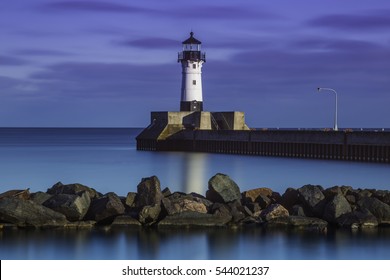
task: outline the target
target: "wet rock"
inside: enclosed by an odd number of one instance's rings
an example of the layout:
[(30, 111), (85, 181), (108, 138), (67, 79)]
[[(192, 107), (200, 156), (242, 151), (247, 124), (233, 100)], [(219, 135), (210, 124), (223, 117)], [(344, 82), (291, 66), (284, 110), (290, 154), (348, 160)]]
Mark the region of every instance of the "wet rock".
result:
[(345, 214), (350, 213), (352, 210), (350, 205), (346, 199), (343, 195), (341, 191), (334, 196), (330, 200), (325, 207), (324, 210), (323, 218), (327, 221), (331, 223), (336, 223), (338, 218), (342, 215)]
[(82, 220), (86, 214), (89, 208), (91, 202), (90, 197), (87, 192), (83, 192), (79, 195), (73, 194), (58, 194), (54, 195), (43, 203), (43, 206), (47, 207), (57, 212), (64, 214), (68, 220), (72, 222)]
[(208, 185), (208, 190), (206, 193), (206, 198), (213, 202), (218, 202), (227, 203), (232, 201), (241, 199), (241, 195), (240, 190), (237, 184), (228, 176), (224, 174), (218, 173), (209, 180)]
[(76, 183), (74, 184), (67, 184), (65, 185), (60, 182), (57, 183), (47, 190), (47, 193), (52, 195), (59, 194), (67, 194), (80, 195), (84, 192), (86, 192), (90, 198), (91, 200), (102, 196), (102, 194), (98, 192), (94, 189), (84, 185)]
[(289, 216), (289, 214), (288, 210), (281, 205), (279, 204), (273, 204), (269, 206), (263, 211), (262, 210), (260, 217), (266, 221), (269, 221), (276, 218), (281, 217), (285, 217)]
[(88, 220), (94, 220), (101, 224), (108, 224), (112, 222), (116, 216), (124, 214), (125, 208), (120, 199), (115, 193), (109, 193), (99, 198), (92, 201), (88, 212), (85, 218)]
[(137, 187), (137, 200), (136, 205), (141, 208), (145, 206), (152, 206), (158, 204), (160, 204), (163, 197), (164, 197), (161, 191), (160, 183), (159, 179), (155, 176), (151, 176), (153, 177), (143, 178)]
[(363, 209), (361, 210), (357, 210), (340, 216), (337, 220), (337, 225), (341, 227), (358, 228), (377, 227), (378, 225), (378, 221), (374, 215), (369, 211), (367, 209)]
[(91, 221), (92, 220), (88, 221), (79, 221), (67, 223), (65, 226), (65, 228), (72, 229), (91, 229), (96, 226), (96, 221)]
[(370, 197), (366, 196), (368, 197), (364, 197), (357, 202), (357, 204), (360, 208), (361, 209), (366, 209), (372, 213), (376, 218), (377, 219), (379, 224), (383, 224), (390, 225), (390, 206), (387, 204), (374, 197)]
[(141, 224), (147, 225), (151, 225), (157, 222), (159, 219), (161, 211), (161, 207), (160, 204), (156, 204), (152, 206), (148, 205), (143, 207), (139, 213), (139, 220)]
[(36, 203), (30, 200), (24, 200), (16, 198), (5, 198), (0, 200), (0, 221), (11, 223), (22, 227), (26, 226), (41, 227), (53, 227), (63, 226), (68, 222), (66, 218), (63, 214), (56, 212), (48, 208)]
[(115, 218), (112, 223), (111, 226), (126, 227), (140, 227), (141, 225), (141, 223), (136, 219), (130, 216), (126, 215), (122, 215), (115, 217)]
[(290, 228), (307, 230), (314, 231), (318, 231), (322, 232), (326, 230), (328, 225), (328, 223), (322, 219), (310, 217), (294, 216), (285, 216), (283, 217), (279, 217), (271, 220), (266, 223), (266, 227), (271, 228)]
[(322, 187), (320, 186), (310, 185), (306, 185), (296, 190), (298, 191), (298, 197), (300, 201), (303, 205), (305, 209), (305, 213), (315, 216), (322, 216), (322, 213), (325, 201), (325, 197), (323, 193), (322, 192)]
[(226, 224), (230, 222), (230, 218), (226, 216), (215, 215), (196, 212), (184, 212), (177, 214), (166, 217), (158, 223), (158, 228), (165, 227), (222, 227), (226, 225)]

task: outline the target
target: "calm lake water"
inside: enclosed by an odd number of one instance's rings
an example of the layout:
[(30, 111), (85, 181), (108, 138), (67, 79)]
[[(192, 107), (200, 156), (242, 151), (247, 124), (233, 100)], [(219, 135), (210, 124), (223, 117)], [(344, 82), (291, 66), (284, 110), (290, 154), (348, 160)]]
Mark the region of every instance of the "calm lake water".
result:
[[(390, 189), (390, 166), (386, 164), (362, 163), (335, 161), (196, 153), (136, 151), (135, 146), (135, 136), (142, 130), (133, 128), (114, 129), (12, 128), (0, 128), (0, 191), (29, 188), (33, 191), (44, 191), (59, 181), (65, 184), (78, 182), (89, 186), (103, 193), (113, 191), (122, 196), (135, 190), (142, 177), (158, 176), (163, 187), (168, 187), (173, 191), (196, 192), (205, 195), (208, 180), (218, 172), (228, 174), (240, 187), (241, 191), (258, 187), (269, 187), (281, 193), (288, 187), (299, 187), (306, 184), (317, 184), (327, 187), (338, 185), (348, 185), (358, 188)], [(257, 229), (231, 230), (161, 231), (152, 230), (132, 231), (125, 230), (59, 231), (0, 231), (0, 259), (390, 259), (390, 229), (351, 232), (345, 229), (325, 234), (267, 231)]]

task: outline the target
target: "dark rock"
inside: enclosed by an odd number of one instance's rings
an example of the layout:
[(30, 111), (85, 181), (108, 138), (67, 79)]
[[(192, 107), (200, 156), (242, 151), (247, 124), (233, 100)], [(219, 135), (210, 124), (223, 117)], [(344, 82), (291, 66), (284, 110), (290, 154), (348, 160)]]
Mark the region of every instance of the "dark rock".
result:
[(241, 199), (241, 195), (240, 190), (238, 186), (229, 176), (219, 173), (218, 173), (209, 180), (208, 185), (208, 190), (206, 193), (206, 198), (213, 202), (218, 202), (227, 203), (232, 201)]
[(252, 215), (256, 217), (260, 216), (261, 210), (262, 212), (262, 207), (258, 204), (260, 203), (247, 203), (246, 206), (253, 214)]
[(226, 204), (220, 203), (214, 203), (211, 208), (210, 212), (216, 216), (224, 217), (225, 219), (229, 219), (229, 222), (232, 218), (232, 214), (231, 213), (230, 206), (229, 208)]
[(386, 190), (376, 190), (378, 191), (374, 192), (372, 196), (389, 205), (390, 205), (390, 191)]
[(256, 201), (260, 206), (263, 209), (267, 208), (270, 204), (271, 205), (273, 200), (271, 198), (260, 194), (257, 198)]
[(136, 219), (130, 216), (126, 215), (121, 215), (116, 217), (112, 223), (111, 226), (135, 227), (140, 227), (141, 225), (141, 223)]
[(322, 212), (323, 208), (325, 205), (325, 197), (323, 193), (322, 192), (322, 186), (306, 185), (296, 190), (298, 191), (298, 197), (300, 201), (303, 205), (305, 209), (305, 213), (316, 216), (322, 216)]
[(261, 213), (260, 217), (266, 221), (269, 221), (276, 218), (281, 217), (285, 217), (289, 216), (289, 214), (288, 210), (281, 205), (279, 204), (273, 204), (269, 206)]
[(129, 192), (126, 197), (125, 204), (126, 205), (131, 208), (137, 207), (136, 206), (136, 201), (137, 193), (131, 192)]
[(30, 196), (30, 200), (31, 200), (38, 204), (42, 204), (41, 205), (50, 198), (53, 196), (49, 194), (44, 192), (35, 192), (37, 193), (32, 193)]
[(328, 225), (328, 223), (322, 219), (310, 217), (294, 216), (286, 216), (277, 218), (271, 220), (266, 223), (266, 227), (271, 228), (291, 228), (308, 230), (313, 231), (318, 231), (322, 232), (326, 230)]
[(355, 196), (351, 194), (347, 194), (345, 197), (347, 201), (351, 204), (356, 204), (356, 200), (357, 201)]
[(4, 198), (0, 200), (0, 221), (2, 221), (15, 224), (19, 226), (47, 227), (56, 226), (63, 226), (68, 222), (66, 218), (63, 214), (56, 212), (48, 208), (36, 203), (30, 200), (23, 200), (16, 198)]
[(86, 191), (79, 195), (73, 194), (58, 194), (54, 195), (43, 203), (43, 206), (47, 207), (57, 212), (64, 214), (68, 220), (72, 222), (82, 220), (86, 214), (89, 208), (91, 201), (89, 196)]
[(60, 182), (58, 182), (49, 189), (48, 188), (47, 193), (52, 195), (59, 194), (70, 194), (79, 195), (84, 192), (86, 192), (90, 198), (91, 200), (97, 198), (101, 197), (102, 195), (103, 194), (99, 193), (94, 189), (81, 184), (76, 183), (74, 184), (69, 184), (65, 185)]
[(244, 219), (246, 219), (244, 218), (251, 215), (250, 213), (248, 216), (248, 211), (250, 211), (248, 208), (241, 205), (240, 200), (236, 200), (227, 204), (228, 208), (229, 206), (230, 213), (232, 217), (232, 221), (235, 223), (238, 223)]
[(307, 216), (302, 205), (294, 205), (289, 212), (292, 216), (300, 216), (305, 217)]
[(158, 221), (160, 216), (161, 210), (161, 208), (160, 204), (156, 204), (152, 206), (148, 205), (143, 207), (139, 213), (139, 222), (145, 225), (151, 225)]
[(299, 196), (299, 194), (297, 190), (293, 188), (287, 188), (283, 195), (282, 196), (280, 202), (280, 204), (284, 206), (287, 210), (291, 211), (293, 206), (300, 203)]
[(195, 212), (184, 212), (166, 217), (158, 223), (158, 227), (217, 227), (221, 227), (225, 225), (230, 222), (230, 218), (227, 216), (214, 215)]
[(20, 199), (27, 200), (30, 198), (30, 194), (29, 189), (25, 189), (23, 190), (10, 190), (0, 194), (0, 199), (7, 198), (16, 198)]
[(162, 192), (163, 196), (166, 197), (170, 196), (172, 194), (169, 188), (167, 187), (163, 189)]
[(390, 224), (390, 206), (387, 204), (374, 197), (364, 197), (357, 202), (357, 203), (361, 210), (362, 209), (366, 209), (372, 213), (377, 219), (379, 224)]
[(335, 186), (324, 190), (323, 193), (324, 194), (326, 199), (332, 199), (334, 196), (339, 195), (344, 195), (342, 188), (338, 186)]
[(366, 209), (361, 209), (363, 210), (359, 210), (348, 213), (340, 216), (337, 220), (337, 225), (341, 227), (358, 228), (376, 227), (378, 226), (378, 222), (375, 216), (370, 212)]
[(89, 210), (85, 218), (89, 220), (94, 220), (102, 224), (108, 224), (112, 222), (116, 216), (124, 214), (125, 208), (120, 199), (115, 193), (109, 193), (98, 199), (94, 199), (91, 203)]
[(336, 223), (338, 218), (342, 215), (345, 214), (350, 213), (352, 210), (350, 205), (346, 199), (343, 195), (341, 191), (340, 192), (333, 196), (327, 204), (324, 209), (324, 211), (323, 218), (327, 221), (331, 223)]
[(164, 197), (161, 191), (160, 183), (159, 179), (155, 176), (151, 176), (153, 177), (143, 178), (137, 187), (137, 207), (141, 208), (145, 206), (153, 206), (157, 204), (160, 204), (163, 197)]

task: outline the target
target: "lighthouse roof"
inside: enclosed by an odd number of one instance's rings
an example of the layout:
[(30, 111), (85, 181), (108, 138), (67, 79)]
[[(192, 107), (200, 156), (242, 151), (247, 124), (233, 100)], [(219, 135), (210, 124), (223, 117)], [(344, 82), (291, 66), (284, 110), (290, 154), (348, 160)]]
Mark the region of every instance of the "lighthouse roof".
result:
[(184, 44), (201, 44), (201, 41), (200, 41), (193, 37), (193, 34), (195, 33), (191, 32), (190, 33), (190, 37), (181, 43)]

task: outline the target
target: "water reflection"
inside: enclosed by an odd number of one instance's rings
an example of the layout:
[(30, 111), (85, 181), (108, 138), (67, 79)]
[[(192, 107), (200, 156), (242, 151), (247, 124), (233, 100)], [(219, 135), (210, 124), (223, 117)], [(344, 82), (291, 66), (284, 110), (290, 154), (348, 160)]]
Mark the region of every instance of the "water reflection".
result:
[(6, 230), (0, 231), (0, 259), (390, 259), (390, 228), (384, 228), (361, 231), (340, 230), (330, 231), (326, 234), (313, 232), (297, 231), (265, 230), (260, 227), (233, 230), (229, 229), (147, 229), (133, 230), (122, 228), (106, 230), (101, 229), (85, 230)]
[(182, 178), (183, 182), (183, 192), (188, 193), (194, 192), (200, 194), (204, 194), (207, 186), (205, 183), (210, 178), (206, 178), (207, 162), (207, 154), (201, 153), (185, 153), (182, 158), (183, 174)]

